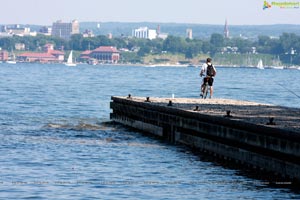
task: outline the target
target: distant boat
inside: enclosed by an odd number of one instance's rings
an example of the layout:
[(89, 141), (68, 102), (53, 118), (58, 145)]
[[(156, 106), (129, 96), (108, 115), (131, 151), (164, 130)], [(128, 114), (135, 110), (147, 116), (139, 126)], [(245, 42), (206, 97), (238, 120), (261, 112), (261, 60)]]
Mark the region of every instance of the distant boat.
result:
[(193, 68), (197, 66), (195, 65), (194, 65), (191, 63), (190, 63), (186, 66), (189, 67), (193, 67)]
[(95, 59), (89, 59), (88, 62), (89, 65), (97, 65), (98, 63), (99, 62)]
[(264, 69), (264, 68), (263, 64), (262, 59), (260, 59), (257, 65), (257, 68), (260, 69)]
[(278, 55), (277, 60), (276, 58), (273, 62), (273, 66), (272, 64), (269, 68), (274, 69), (283, 69), (286, 67), (282, 65), (280, 59)]
[(11, 64), (16, 64), (16, 61), (12, 60), (7, 60), (6, 63)]
[(16, 57), (14, 53), (13, 52), (12, 50), (10, 57), (9, 55), (9, 60), (6, 61), (6, 63), (11, 64), (16, 64), (17, 62), (16, 61)]
[(64, 64), (67, 66), (76, 66), (77, 64), (73, 62), (73, 52), (71, 49), (71, 51), (68, 58), (67, 62)]
[(284, 66), (270, 66), (271, 69), (284, 69)]

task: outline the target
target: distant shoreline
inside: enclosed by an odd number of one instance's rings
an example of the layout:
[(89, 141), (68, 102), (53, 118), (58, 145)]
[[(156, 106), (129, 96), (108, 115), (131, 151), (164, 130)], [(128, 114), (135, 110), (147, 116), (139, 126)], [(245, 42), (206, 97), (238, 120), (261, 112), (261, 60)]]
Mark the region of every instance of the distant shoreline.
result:
[[(190, 68), (201, 68), (202, 64), (195, 65), (187, 64), (141, 64), (135, 64), (127, 63), (129, 64), (119, 63), (109, 63), (101, 64), (91, 65), (87, 63), (77, 63), (78, 65), (82, 65), (98, 67), (105, 66), (112, 66), (137, 67), (150, 67), (148, 68), (155, 67), (172, 67), (185, 68), (183, 67)], [(286, 69), (291, 70), (300, 70), (300, 66), (292, 65), (294, 66), (265, 66), (265, 69), (269, 69), (286, 70)], [(228, 65), (216, 64), (215, 67), (218, 68), (250, 68), (255, 69), (258, 67), (254, 66), (234, 65)], [(47, 64), (48, 65), (63, 65), (63, 63), (48, 63), (30, 62), (17, 62), (17, 64), (23, 63), (21, 64), (38, 64), (43, 65)], [(12, 65), (10, 64), (5, 62), (1, 62), (0, 60), (0, 64), (3, 65), (7, 64), (8, 65)]]

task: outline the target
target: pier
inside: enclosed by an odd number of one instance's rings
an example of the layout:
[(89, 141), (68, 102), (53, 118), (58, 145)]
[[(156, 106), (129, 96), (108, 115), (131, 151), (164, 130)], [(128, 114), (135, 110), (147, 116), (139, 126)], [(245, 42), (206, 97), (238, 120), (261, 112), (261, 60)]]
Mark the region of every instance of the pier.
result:
[(111, 120), (160, 137), (172, 143), (180, 143), (237, 163), (276, 174), (291, 179), (300, 181), (300, 109), (283, 107), (253, 102), (224, 99), (207, 99), (173, 98), (135, 97), (129, 95), (126, 97), (111, 97), (111, 101), (110, 105), (112, 112), (110, 116)]

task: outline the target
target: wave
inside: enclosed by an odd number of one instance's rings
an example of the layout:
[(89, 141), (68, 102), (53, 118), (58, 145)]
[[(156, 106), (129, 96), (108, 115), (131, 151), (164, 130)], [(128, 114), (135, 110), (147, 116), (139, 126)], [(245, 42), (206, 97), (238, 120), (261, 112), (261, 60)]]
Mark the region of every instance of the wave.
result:
[(104, 131), (108, 129), (112, 130), (112, 127), (109, 127), (109, 123), (107, 122), (92, 121), (88, 119), (87, 120), (83, 120), (81, 119), (79, 120), (61, 120), (57, 122), (50, 122), (43, 126), (43, 128), (58, 129), (64, 129), (80, 131), (88, 130), (91, 131), (102, 130)]

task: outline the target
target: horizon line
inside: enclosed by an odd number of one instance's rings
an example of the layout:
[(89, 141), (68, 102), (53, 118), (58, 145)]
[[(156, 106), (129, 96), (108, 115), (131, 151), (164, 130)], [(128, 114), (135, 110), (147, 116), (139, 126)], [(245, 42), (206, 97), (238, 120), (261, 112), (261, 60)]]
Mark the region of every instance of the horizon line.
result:
[[(224, 24), (215, 24), (197, 23), (193, 23), (185, 22), (187, 23), (181, 22), (163, 22), (147, 21), (131, 22), (113, 21), (79, 21), (78, 19), (79, 23), (118, 23), (136, 24), (147, 23), (167, 24), (177, 24), (196, 25), (201, 25), (220, 26), (224, 26), (225, 22)], [(270, 26), (285, 25), (300, 26), (300, 24), (286, 24), (282, 23), (274, 24), (232, 24), (228, 23), (228, 26)], [(49, 25), (32, 23), (0, 23), (2, 25), (26, 25), (45, 26), (50, 26), (53, 24)], [(67, 22), (67, 21), (63, 21), (63, 22)], [(69, 21), (70, 23), (72, 20)]]

